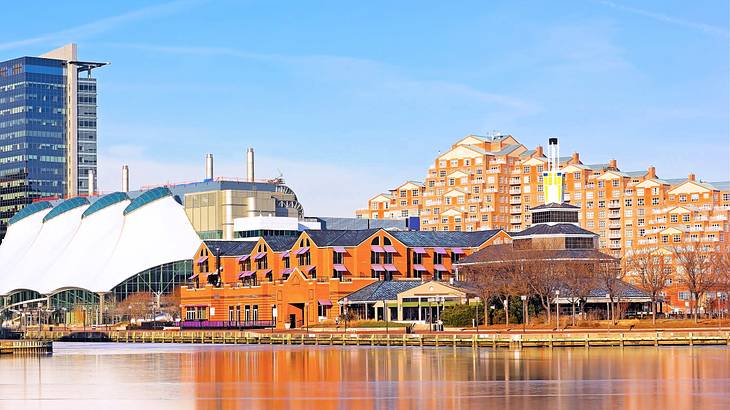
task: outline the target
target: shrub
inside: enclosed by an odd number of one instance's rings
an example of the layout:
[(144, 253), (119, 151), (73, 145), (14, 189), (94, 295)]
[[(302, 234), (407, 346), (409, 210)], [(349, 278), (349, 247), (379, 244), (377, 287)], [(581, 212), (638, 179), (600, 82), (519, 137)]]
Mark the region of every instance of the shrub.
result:
[(460, 304), (446, 307), (441, 313), (441, 319), (446, 326), (461, 327), (472, 326), (476, 312), (478, 315), (478, 324), (483, 324), (484, 320), (483, 305), (473, 306), (475, 305)]

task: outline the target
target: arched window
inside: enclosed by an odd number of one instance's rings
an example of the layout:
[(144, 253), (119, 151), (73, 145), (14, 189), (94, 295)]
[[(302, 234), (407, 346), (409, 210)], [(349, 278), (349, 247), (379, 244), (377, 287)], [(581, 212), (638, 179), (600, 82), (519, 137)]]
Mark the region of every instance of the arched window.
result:
[(380, 245), (380, 239), (379, 237), (375, 237), (371, 242), (371, 245)]
[(385, 237), (383, 239), (383, 244), (386, 245), (392, 245), (392, 244), (389, 238)]

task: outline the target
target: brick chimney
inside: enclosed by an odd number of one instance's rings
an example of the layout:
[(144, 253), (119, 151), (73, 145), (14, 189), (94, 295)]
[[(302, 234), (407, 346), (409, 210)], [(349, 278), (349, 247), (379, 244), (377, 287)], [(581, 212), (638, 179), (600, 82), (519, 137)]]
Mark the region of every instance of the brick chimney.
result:
[(656, 174), (655, 167), (653, 166), (649, 166), (647, 170), (647, 173), (646, 178), (649, 179), (654, 179), (656, 178)]
[(610, 159), (608, 165), (608, 169), (615, 170), (617, 170), (617, 160), (615, 159)]
[(539, 145), (536, 148), (534, 156), (537, 157), (542, 157), (544, 156), (543, 147)]
[(695, 174), (692, 173), (688, 174), (688, 178), (687, 176), (688, 181), (695, 181), (696, 179), (696, 178)]
[(580, 163), (579, 153), (577, 152), (573, 152), (571, 159), (569, 162), (571, 164), (580, 164), (581, 162)]

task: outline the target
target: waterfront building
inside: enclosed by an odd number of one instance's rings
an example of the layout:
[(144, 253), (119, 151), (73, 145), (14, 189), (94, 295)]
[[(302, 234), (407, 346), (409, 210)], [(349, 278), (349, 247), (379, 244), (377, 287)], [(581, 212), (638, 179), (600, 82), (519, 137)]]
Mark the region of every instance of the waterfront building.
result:
[[(192, 272), (191, 258), (201, 241), (189, 223), (182, 207), (167, 188), (158, 188), (144, 193), (133, 199), (121, 192), (98, 197), (80, 197), (52, 202), (37, 202), (26, 207), (11, 218), (7, 236), (0, 249), (0, 316), (15, 319), (29, 309), (38, 315), (54, 316), (57, 323), (65, 321), (64, 315), (75, 309), (93, 309), (97, 314), (106, 302), (121, 301), (131, 294), (142, 292), (160, 295), (173, 292), (187, 281)], [(96, 316), (96, 323), (102, 318)]]
[[(621, 260), (635, 252), (665, 248), (661, 252), (671, 252), (672, 247), (703, 243), (716, 251), (728, 249), (730, 232), (730, 182), (708, 182), (698, 180), (694, 174), (678, 179), (659, 179), (655, 167), (649, 166), (645, 170), (629, 171), (620, 170), (618, 160), (612, 159), (604, 163), (584, 164), (579, 154), (575, 151), (571, 156), (558, 157), (558, 163), (562, 181), (562, 201), (579, 207), (578, 220), (580, 227), (598, 233), (598, 249)], [(503, 229), (513, 233), (528, 228), (533, 222), (532, 209), (544, 203), (545, 188), (544, 173), (549, 162), (542, 146), (530, 150), (510, 135), (477, 136), (469, 135), (456, 142), (449, 150), (439, 155), (427, 171), (424, 190), (420, 203), (420, 229), (430, 231), (476, 231), (484, 229)], [(392, 193), (377, 195), (369, 201), (367, 208), (380, 217), (399, 217), (389, 210), (398, 204)], [(678, 275), (666, 293), (671, 304), (684, 306), (688, 296)], [(672, 259), (670, 269), (678, 271)], [(364, 210), (358, 210), (355, 215), (365, 215)]]
[(453, 264), (461, 258), (486, 247), (511, 241), (509, 235), (500, 230), (467, 233), (457, 232), (389, 231), (381, 229), (364, 230), (306, 230), (296, 237), (286, 236), (266, 237), (234, 241), (204, 241), (195, 254), (191, 285), (182, 287), (180, 294), (183, 313), (188, 320), (226, 321), (244, 322), (252, 326), (275, 322), (276, 327), (299, 327), (325, 320), (333, 320), (341, 314), (335, 306), (342, 298), (374, 282), (407, 280), (426, 281), (434, 280), (449, 281), (454, 278)]
[(21, 57), (0, 63), (0, 242), (5, 237), (8, 220), (17, 212), (37, 199), (47, 197), (71, 197), (88, 192), (91, 177), (91, 187), (95, 187), (97, 171), (97, 80), (91, 76), (91, 71), (107, 63), (79, 61), (76, 44), (69, 44), (38, 57)]

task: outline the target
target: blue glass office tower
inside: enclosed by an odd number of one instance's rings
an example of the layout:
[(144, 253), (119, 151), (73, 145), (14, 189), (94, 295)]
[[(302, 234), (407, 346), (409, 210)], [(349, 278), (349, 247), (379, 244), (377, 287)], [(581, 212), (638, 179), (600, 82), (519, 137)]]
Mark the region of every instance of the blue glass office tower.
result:
[[(89, 177), (96, 178), (96, 80), (90, 77), (91, 70), (104, 64), (76, 61), (76, 45), (70, 44), (40, 57), (22, 57), (0, 63), (0, 242), (5, 235), (8, 219), (25, 206), (40, 198), (72, 196), (88, 192)], [(87, 76), (79, 78), (81, 72), (86, 72)]]

